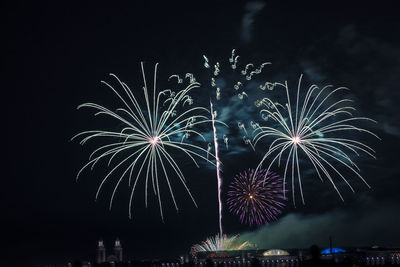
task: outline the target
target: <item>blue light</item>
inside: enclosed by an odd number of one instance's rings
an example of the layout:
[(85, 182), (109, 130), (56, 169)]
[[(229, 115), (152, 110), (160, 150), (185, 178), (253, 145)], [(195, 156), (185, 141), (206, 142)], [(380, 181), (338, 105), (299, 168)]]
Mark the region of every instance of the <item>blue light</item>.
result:
[[(341, 253), (345, 253), (346, 251), (342, 249), (338, 248), (332, 248), (332, 254)], [(322, 249), (321, 254), (331, 254), (330, 248), (328, 248), (323, 250)]]

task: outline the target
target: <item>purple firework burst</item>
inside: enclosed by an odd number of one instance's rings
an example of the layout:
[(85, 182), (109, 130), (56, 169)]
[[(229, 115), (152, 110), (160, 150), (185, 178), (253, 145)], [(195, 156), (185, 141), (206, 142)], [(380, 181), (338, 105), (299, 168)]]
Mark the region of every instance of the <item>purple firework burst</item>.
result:
[(261, 169), (254, 175), (254, 169), (248, 169), (248, 170), (236, 175), (233, 182), (231, 183), (227, 201), (229, 211), (236, 215), (239, 215), (241, 223), (250, 225), (257, 224), (255, 225), (267, 224), (272, 221), (276, 221), (278, 216), (282, 213), (282, 209), (286, 206), (284, 203), (286, 199), (283, 193), (283, 181), (280, 176), (272, 172), (266, 173), (266, 169)]

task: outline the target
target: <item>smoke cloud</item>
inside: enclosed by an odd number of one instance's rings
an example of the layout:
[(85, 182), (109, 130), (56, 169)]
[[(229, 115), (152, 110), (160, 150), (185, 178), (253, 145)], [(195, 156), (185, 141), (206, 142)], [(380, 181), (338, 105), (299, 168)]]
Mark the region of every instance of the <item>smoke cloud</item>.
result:
[(247, 43), (251, 41), (252, 37), (251, 33), (255, 15), (261, 11), (264, 7), (265, 3), (257, 1), (253, 1), (255, 2), (251, 2), (247, 3), (245, 7), (246, 11), (242, 19), (241, 34), (241, 40), (245, 43)]
[(400, 214), (397, 207), (381, 204), (383, 205), (374, 205), (376, 208), (358, 211), (350, 210), (336, 210), (332, 212), (316, 215), (305, 215), (294, 213), (290, 213), (274, 224), (267, 225), (253, 232), (244, 233), (239, 237), (243, 240), (247, 240), (258, 245), (258, 247), (263, 249), (282, 248), (307, 248), (314, 244), (324, 248), (329, 246), (329, 236), (332, 236), (334, 246), (341, 247), (364, 246), (380, 245), (389, 246), (400, 246), (400, 231), (398, 224), (400, 221)]

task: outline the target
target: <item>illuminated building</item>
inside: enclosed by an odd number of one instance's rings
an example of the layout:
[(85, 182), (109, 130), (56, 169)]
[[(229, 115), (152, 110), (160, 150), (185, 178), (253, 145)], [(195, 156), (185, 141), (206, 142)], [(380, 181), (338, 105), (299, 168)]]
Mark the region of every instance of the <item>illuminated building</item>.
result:
[(97, 250), (96, 262), (100, 264), (103, 263), (107, 262), (109, 263), (122, 262), (123, 260), (122, 247), (119, 239), (117, 238), (115, 241), (113, 250), (115, 254), (106, 255), (106, 251), (103, 240), (99, 240)]

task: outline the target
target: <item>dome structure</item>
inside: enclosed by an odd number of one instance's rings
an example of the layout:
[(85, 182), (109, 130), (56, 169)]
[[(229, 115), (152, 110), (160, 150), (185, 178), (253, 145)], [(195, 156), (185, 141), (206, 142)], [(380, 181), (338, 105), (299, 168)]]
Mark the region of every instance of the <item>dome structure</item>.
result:
[(290, 255), (289, 252), (285, 251), (286, 250), (276, 249), (270, 249), (272, 250), (268, 250), (263, 253), (263, 256), (288, 256)]
[(330, 248), (327, 248), (323, 250), (322, 249), (321, 254), (325, 255), (323, 254), (333, 254), (340, 253), (344, 253), (347, 252), (343, 249), (337, 248), (332, 248), (332, 252), (331, 253)]

